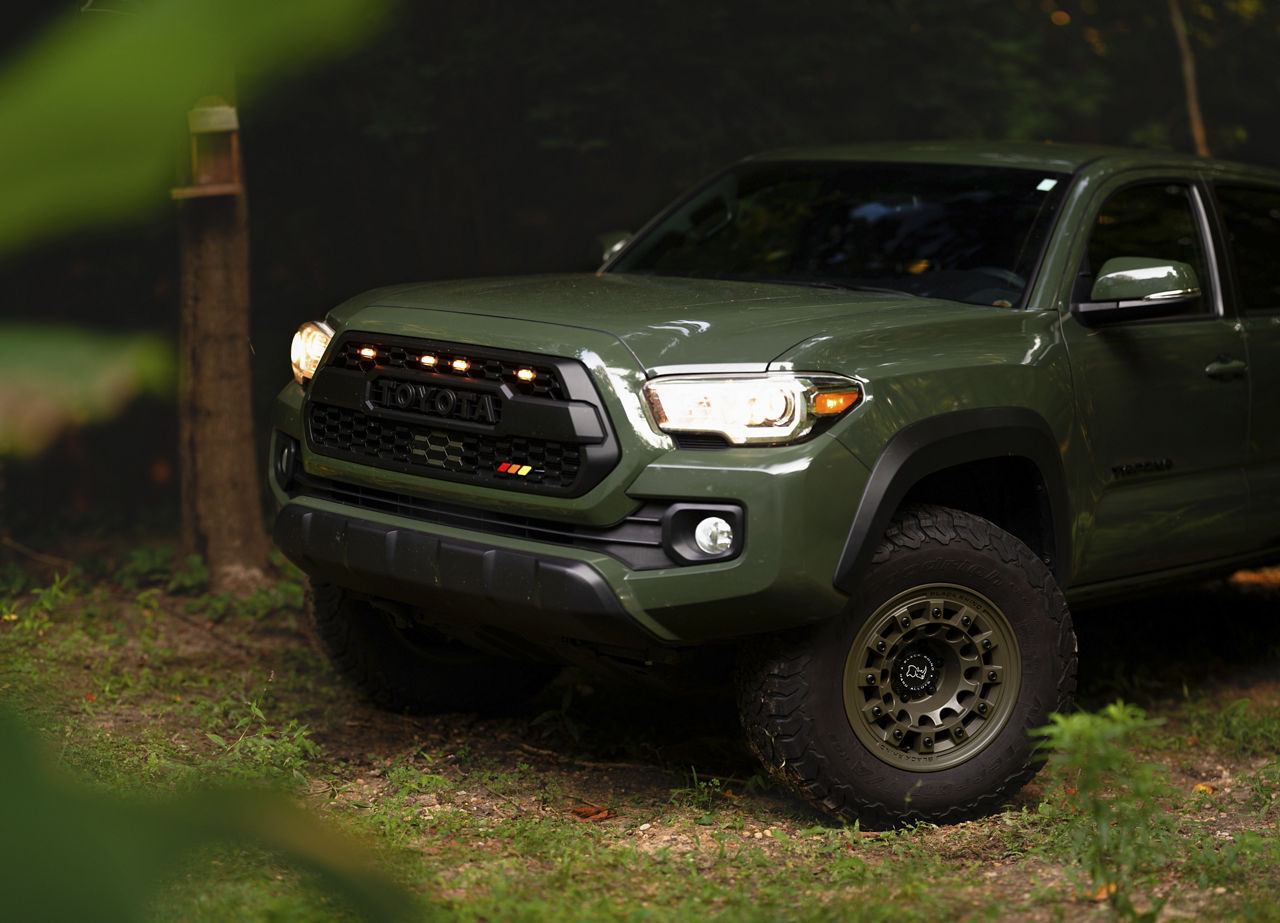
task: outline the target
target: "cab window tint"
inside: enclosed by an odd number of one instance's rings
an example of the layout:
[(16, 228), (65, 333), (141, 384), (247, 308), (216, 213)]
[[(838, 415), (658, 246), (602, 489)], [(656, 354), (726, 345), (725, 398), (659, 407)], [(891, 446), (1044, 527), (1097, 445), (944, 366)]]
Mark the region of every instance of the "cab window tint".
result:
[[(1202, 291), (1207, 292), (1210, 281), (1203, 239), (1189, 187), (1182, 184), (1153, 183), (1126, 187), (1107, 199), (1097, 217), (1090, 235), (1085, 264), (1081, 269), (1082, 294), (1086, 297), (1097, 274), (1107, 260), (1118, 257), (1142, 257), (1190, 264), (1195, 271)], [(1189, 303), (1183, 314), (1202, 314), (1211, 311), (1211, 302), (1204, 295)]]
[(1280, 259), (1280, 190), (1245, 187), (1220, 186), (1217, 191), (1222, 217), (1226, 228), (1239, 305), (1246, 310), (1280, 310), (1280, 270), (1276, 267)]

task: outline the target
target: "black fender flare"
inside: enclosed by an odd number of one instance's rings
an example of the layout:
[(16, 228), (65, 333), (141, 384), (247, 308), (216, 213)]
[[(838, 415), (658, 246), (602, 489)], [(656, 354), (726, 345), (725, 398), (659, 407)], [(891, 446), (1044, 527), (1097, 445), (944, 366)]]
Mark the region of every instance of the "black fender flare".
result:
[(856, 512), (832, 582), (843, 592), (850, 595), (872, 558), (879, 541), (911, 488), (926, 476), (960, 464), (1004, 457), (1020, 457), (1029, 460), (1038, 470), (1045, 487), (1052, 524), (1050, 566), (1060, 584), (1070, 572), (1071, 507), (1060, 449), (1049, 425), (1039, 414), (1025, 407), (999, 407), (958, 411), (920, 420), (903, 428), (889, 441), (876, 460)]

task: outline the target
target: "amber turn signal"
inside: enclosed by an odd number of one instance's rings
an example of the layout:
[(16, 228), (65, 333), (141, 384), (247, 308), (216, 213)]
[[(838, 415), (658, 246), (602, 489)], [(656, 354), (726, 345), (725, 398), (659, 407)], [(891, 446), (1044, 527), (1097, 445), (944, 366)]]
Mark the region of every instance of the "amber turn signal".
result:
[(847, 392), (839, 392), (819, 393), (813, 399), (812, 413), (819, 415), (838, 415), (855, 406), (859, 402), (861, 395), (856, 390)]

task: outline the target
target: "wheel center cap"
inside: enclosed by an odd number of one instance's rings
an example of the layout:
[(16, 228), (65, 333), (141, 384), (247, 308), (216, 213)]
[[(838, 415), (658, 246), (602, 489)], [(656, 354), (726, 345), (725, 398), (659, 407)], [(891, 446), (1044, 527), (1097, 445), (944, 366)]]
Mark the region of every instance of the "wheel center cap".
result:
[(941, 664), (939, 660), (923, 649), (918, 648), (905, 652), (896, 662), (893, 671), (893, 683), (899, 694), (906, 693), (915, 696), (923, 693), (935, 684)]

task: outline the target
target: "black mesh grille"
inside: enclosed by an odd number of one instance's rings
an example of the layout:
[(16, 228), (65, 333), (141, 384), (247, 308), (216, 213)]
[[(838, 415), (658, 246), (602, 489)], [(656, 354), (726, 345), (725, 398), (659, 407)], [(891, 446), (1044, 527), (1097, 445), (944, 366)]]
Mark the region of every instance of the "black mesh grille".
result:
[(386, 467), (430, 473), (444, 472), (465, 475), (470, 479), (504, 481), (504, 486), (537, 485), (549, 487), (569, 487), (576, 481), (581, 467), (581, 451), (577, 445), (524, 437), (500, 437), (383, 420), (357, 411), (312, 402), (309, 408), (308, 419), (312, 444), (323, 452)]
[(620, 450), (590, 372), (577, 359), (349, 330), (340, 337), (308, 386), (305, 413), (308, 449), (317, 454), (382, 469), (521, 492), (580, 497), (603, 480), (619, 461)]
[[(368, 373), (376, 369), (392, 369), (416, 372), (429, 371), (448, 374), (460, 381), (486, 381), (506, 384), (519, 393), (551, 400), (562, 400), (566, 398), (564, 385), (554, 368), (520, 361), (509, 357), (493, 355), (492, 351), (424, 341), (412, 344), (394, 344), (354, 338), (344, 341), (327, 364), (333, 367)], [(434, 360), (429, 366), (423, 363), (424, 357)], [(465, 370), (454, 366), (458, 362), (466, 364)]]

